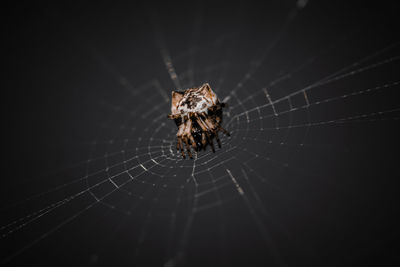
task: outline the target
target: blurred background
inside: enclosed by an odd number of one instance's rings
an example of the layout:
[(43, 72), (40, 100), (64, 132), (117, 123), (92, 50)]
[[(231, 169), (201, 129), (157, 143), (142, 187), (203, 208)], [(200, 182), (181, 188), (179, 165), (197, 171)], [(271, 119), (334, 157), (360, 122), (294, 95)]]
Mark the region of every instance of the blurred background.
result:
[[(119, 4), (106, 1), (70, 3), (7, 3), (3, 13), (4, 93), (3, 97), (5, 145), (1, 184), (1, 262), (8, 265), (35, 264), (122, 266), (331, 266), (377, 265), (385, 261), (397, 263), (398, 238), (398, 161), (400, 104), (398, 100), (400, 56), (398, 18), (399, 7), (392, 2), (284, 0), (259, 3), (244, 2), (230, 3), (200, 2), (191, 3), (155, 2)], [(199, 86), (205, 82), (209, 83), (220, 99), (227, 102), (223, 125), (232, 134), (229, 138), (221, 135), (223, 146), (214, 153), (208, 150), (198, 153), (194, 160), (183, 160), (175, 150), (176, 125), (168, 119), (171, 91)]]

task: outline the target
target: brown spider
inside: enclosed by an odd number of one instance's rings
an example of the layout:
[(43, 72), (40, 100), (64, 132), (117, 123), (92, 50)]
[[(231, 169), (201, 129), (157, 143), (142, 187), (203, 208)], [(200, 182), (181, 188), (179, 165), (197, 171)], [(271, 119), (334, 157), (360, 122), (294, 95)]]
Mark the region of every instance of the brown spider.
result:
[(205, 150), (207, 145), (210, 145), (213, 152), (215, 152), (213, 141), (213, 138), (217, 139), (218, 147), (221, 148), (221, 143), (218, 134), (219, 130), (230, 137), (230, 133), (221, 127), (222, 119), (222, 109), (226, 104), (219, 102), (219, 100), (207, 82), (200, 87), (187, 89), (181, 92), (179, 91), (172, 91), (171, 114), (167, 117), (174, 120), (178, 128), (177, 137), (177, 150), (180, 150), (183, 158), (185, 158), (184, 143), (186, 146), (187, 153), (191, 159), (192, 157), (190, 146), (196, 151)]

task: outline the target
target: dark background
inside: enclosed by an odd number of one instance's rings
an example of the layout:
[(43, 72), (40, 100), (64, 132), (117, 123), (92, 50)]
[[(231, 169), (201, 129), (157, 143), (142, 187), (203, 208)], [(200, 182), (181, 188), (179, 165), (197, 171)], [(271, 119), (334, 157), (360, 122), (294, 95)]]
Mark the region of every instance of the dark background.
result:
[[(155, 115), (168, 115), (169, 105), (159, 96), (147, 103), (146, 98), (159, 93), (152, 87), (143, 86), (156, 79), (167, 96), (176, 87), (167, 72), (160, 48), (165, 45), (179, 76), (189, 68), (192, 54), (196, 57), (193, 67), (195, 84), (181, 82), (182, 87), (197, 86), (204, 82), (218, 84), (217, 75), (225, 81), (215, 90), (221, 99), (227, 96), (276, 38), (280, 37), (254, 75), (254, 79), (238, 90), (238, 97), (256, 94), (270, 82), (316, 56), (315, 60), (281, 84), (270, 89), (272, 99), (287, 95), (399, 41), (398, 7), (391, 2), (340, 1), (311, 1), (302, 9), (296, 7), (296, 1), (268, 1), (262, 4), (201, 2), (180, 4), (148, 2), (125, 5), (108, 2), (93, 3), (81, 1), (75, 4), (39, 3), (7, 4), (3, 11), (3, 41), (4, 83), (2, 94), (4, 147), (1, 186), (1, 226), (25, 218), (11, 226), (12, 232), (2, 229), (1, 259), (10, 264), (25, 264), (153, 266), (218, 266), (245, 265), (332, 266), (378, 265), (384, 262), (398, 263), (398, 147), (398, 111), (309, 129), (304, 146), (300, 146), (304, 132), (274, 129), (270, 139), (274, 143), (287, 142), (284, 146), (260, 145), (244, 139), (268, 140), (270, 132), (253, 125), (259, 132), (241, 132), (247, 125), (242, 115), (237, 122), (229, 119), (259, 104), (247, 102), (239, 108), (237, 98), (231, 98), (228, 129), (232, 132), (232, 138), (224, 138), (224, 149), (234, 148), (230, 153), (218, 154), (215, 162), (222, 161), (225, 167), (214, 167), (211, 176), (232, 183), (224, 169), (229, 168), (247, 193), (251, 191), (248, 202), (237, 194), (235, 187), (213, 187), (223, 202), (193, 218), (187, 239), (184, 232), (195, 205), (195, 193), (207, 189), (189, 183), (181, 195), (182, 201), (176, 209), (177, 216), (170, 244), (164, 234), (164, 215), (170, 218), (177, 192), (164, 196), (165, 201), (154, 202), (154, 195), (138, 192), (143, 198), (131, 216), (126, 214), (132, 208), (108, 204), (125, 197), (117, 192), (114, 200), (107, 200), (68, 220), (94, 200), (87, 194), (33, 221), (25, 216), (87, 188), (88, 184), (61, 190), (51, 190), (97, 170), (86, 160), (122, 149), (121, 142), (127, 138), (133, 156), (140, 154), (136, 147), (146, 149), (152, 141), (142, 141), (159, 125), (153, 115), (146, 120), (138, 118), (145, 111), (157, 107)], [(375, 94), (364, 94), (308, 108), (312, 123), (399, 108), (396, 86)], [(313, 102), (396, 81), (399, 77), (399, 63), (395, 60), (390, 63), (309, 93)], [(181, 160), (175, 153), (168, 165), (142, 178), (146, 181), (175, 175), (184, 182), (189, 174), (183, 167), (194, 162)], [(399, 46), (392, 46), (380, 54), (351, 67), (344, 73), (400, 55)], [(165, 118), (166, 132), (157, 132), (157, 137), (173, 144), (176, 127)], [(243, 152), (243, 148), (285, 164), (275, 165)], [(252, 169), (269, 181), (264, 184), (255, 173), (241, 166), (250, 156)], [(304, 119), (294, 118), (288, 123), (283, 115), (280, 124), (302, 124)], [(286, 29), (285, 22), (292, 13), (296, 16)], [(238, 162), (223, 161), (234, 155)], [(256, 120), (276, 125), (255, 115)], [(218, 63), (229, 66), (224, 73)], [(156, 180), (157, 185), (175, 183)], [(126, 131), (120, 127), (126, 125), (134, 130)], [(205, 203), (217, 203), (211, 196)], [(247, 170), (249, 184), (242, 171)], [(130, 108), (141, 111), (132, 115)], [(32, 199), (41, 192), (51, 192)]]

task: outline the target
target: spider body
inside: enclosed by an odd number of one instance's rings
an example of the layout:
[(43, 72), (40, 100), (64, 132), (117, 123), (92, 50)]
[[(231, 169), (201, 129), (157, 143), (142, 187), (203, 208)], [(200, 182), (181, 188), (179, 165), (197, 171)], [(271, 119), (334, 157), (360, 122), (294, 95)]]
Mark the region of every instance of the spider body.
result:
[(173, 91), (172, 93), (171, 114), (167, 117), (174, 120), (178, 128), (177, 137), (177, 150), (180, 150), (184, 159), (185, 157), (184, 147), (185, 147), (190, 158), (192, 158), (191, 147), (196, 151), (205, 150), (208, 145), (210, 145), (213, 152), (215, 152), (213, 141), (214, 137), (216, 139), (219, 147), (221, 147), (221, 143), (218, 134), (219, 130), (229, 136), (229, 132), (224, 129), (221, 125), (222, 121), (222, 109), (226, 105), (219, 101), (217, 96), (212, 90), (208, 83), (206, 83), (199, 87), (187, 89), (183, 91)]

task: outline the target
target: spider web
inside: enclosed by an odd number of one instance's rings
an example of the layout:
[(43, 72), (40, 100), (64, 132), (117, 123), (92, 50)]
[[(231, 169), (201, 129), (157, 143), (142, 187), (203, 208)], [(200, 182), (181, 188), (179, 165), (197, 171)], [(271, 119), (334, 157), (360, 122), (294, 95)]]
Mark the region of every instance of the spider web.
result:
[[(71, 262), (161, 265), (167, 266), (199, 264), (269, 263), (275, 265), (294, 264), (300, 262), (317, 262), (319, 252), (303, 233), (310, 230), (307, 225), (314, 220), (307, 217), (316, 211), (309, 208), (311, 202), (329, 193), (327, 173), (332, 172), (340, 176), (344, 168), (348, 144), (345, 133), (354, 127), (371, 127), (377, 131), (386, 124), (398, 123), (400, 107), (394, 95), (399, 88), (399, 43), (392, 40), (375, 38), (368, 47), (362, 47), (362, 42), (369, 39), (364, 24), (334, 32), (335, 26), (324, 25), (322, 31), (331, 33), (308, 39), (304, 27), (307, 1), (298, 1), (287, 10), (268, 36), (267, 41), (247, 48), (239, 42), (249, 35), (241, 31), (227, 32), (211, 38), (201, 38), (207, 26), (200, 15), (194, 18), (191, 43), (182, 51), (174, 51), (158, 18), (153, 18), (157, 44), (165, 70), (147, 82), (136, 86), (134, 74), (127, 78), (100, 53), (93, 53), (93, 58), (123, 91), (118, 91), (116, 100), (100, 99), (105, 115), (99, 133), (85, 147), (88, 155), (86, 160), (68, 167), (56, 175), (68, 175), (67, 181), (29, 196), (23, 196), (19, 202), (2, 208), (1, 242), (8, 245), (2, 257), (3, 262), (16, 262), (32, 255), (30, 251), (66, 239), (64, 247), (84, 245), (89, 249), (71, 248)], [(170, 109), (170, 90), (197, 86), (207, 81), (221, 100), (229, 105), (224, 111), (223, 127), (231, 132), (231, 137), (221, 136), (222, 148), (213, 153), (209, 150), (194, 153), (194, 160), (183, 159), (176, 149), (176, 126), (166, 117)], [(52, 251), (58, 255), (64, 253), (55, 247)]]

